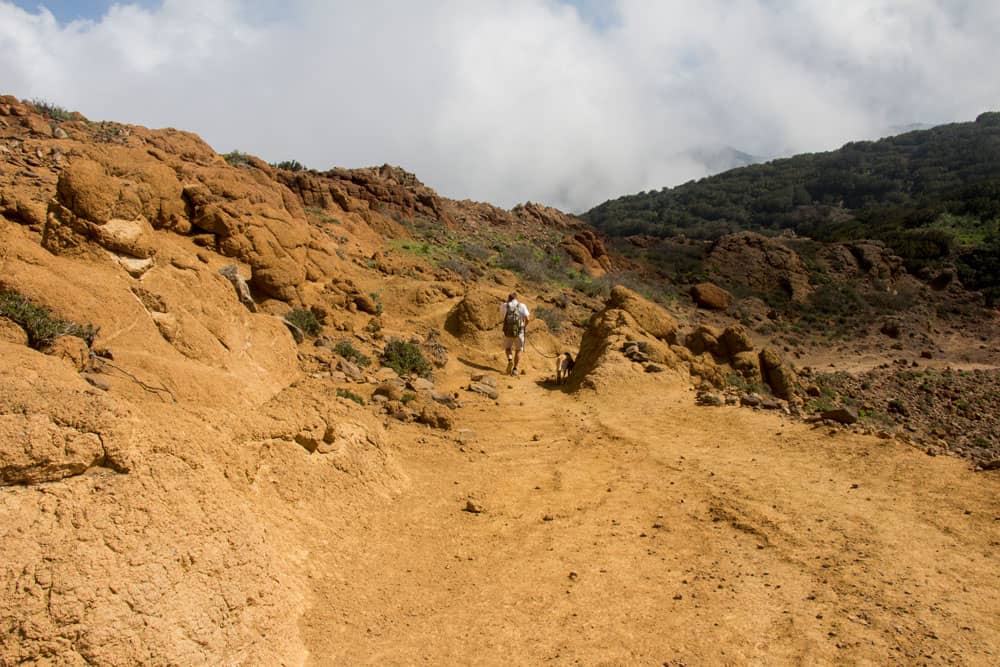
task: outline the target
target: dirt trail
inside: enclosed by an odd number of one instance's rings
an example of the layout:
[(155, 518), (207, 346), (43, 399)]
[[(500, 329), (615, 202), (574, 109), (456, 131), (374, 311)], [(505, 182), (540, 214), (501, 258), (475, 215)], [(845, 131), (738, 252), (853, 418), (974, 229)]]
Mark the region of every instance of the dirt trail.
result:
[[(996, 581), (1000, 540), (1000, 479), (994, 474), (971, 474), (960, 460), (928, 457), (899, 443), (826, 432), (773, 414), (738, 409), (695, 407), (685, 384), (637, 375), (635, 382), (604, 394), (566, 395), (525, 378), (501, 380), (501, 401), (477, 401), (463, 409), (463, 426), (476, 430), (477, 440), (465, 446), (405, 427), (397, 430), (401, 463), (413, 482), (403, 494), (351, 521), (350, 527), (324, 546), (318, 540), (310, 561), (315, 600), (300, 625), (314, 664), (841, 664), (996, 664), (1000, 659), (1000, 594)], [(470, 496), (485, 507), (481, 515), (462, 511)]]

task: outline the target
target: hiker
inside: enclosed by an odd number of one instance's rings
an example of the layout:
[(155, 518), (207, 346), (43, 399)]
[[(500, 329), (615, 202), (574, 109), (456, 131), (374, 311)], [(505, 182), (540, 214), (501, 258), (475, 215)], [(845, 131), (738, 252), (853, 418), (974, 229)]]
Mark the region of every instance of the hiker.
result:
[(503, 316), (503, 330), (505, 341), (504, 345), (507, 358), (507, 365), (505, 373), (511, 375), (519, 375), (518, 366), (521, 352), (525, 349), (525, 328), (530, 319), (530, 315), (526, 305), (518, 301), (516, 292), (510, 292), (507, 301), (500, 306), (500, 311)]

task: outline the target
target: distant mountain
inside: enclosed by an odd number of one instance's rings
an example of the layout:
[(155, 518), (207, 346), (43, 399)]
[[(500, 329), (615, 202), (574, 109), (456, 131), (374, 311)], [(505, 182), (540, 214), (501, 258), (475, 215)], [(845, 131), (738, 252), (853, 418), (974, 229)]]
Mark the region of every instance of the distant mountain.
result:
[(753, 155), (724, 144), (707, 144), (684, 151), (680, 156), (704, 165), (709, 173), (716, 174), (735, 168), (747, 166), (765, 161), (766, 158)]
[(911, 271), (933, 263), (956, 261), (968, 286), (1000, 291), (1000, 111), (981, 114), (975, 122), (955, 123), (871, 141), (852, 142), (835, 151), (800, 155), (740, 168), (674, 187), (627, 196), (605, 202), (582, 216), (610, 237), (643, 234), (665, 237), (680, 234), (696, 238), (714, 238), (740, 230), (776, 231), (788, 230), (823, 241), (843, 241), (864, 238), (882, 239), (906, 260)]
[(914, 131), (919, 131), (931, 129), (936, 126), (929, 124), (916, 122), (918, 123), (913, 123), (901, 125), (893, 125), (888, 128), (890, 135), (895, 135), (902, 134)]

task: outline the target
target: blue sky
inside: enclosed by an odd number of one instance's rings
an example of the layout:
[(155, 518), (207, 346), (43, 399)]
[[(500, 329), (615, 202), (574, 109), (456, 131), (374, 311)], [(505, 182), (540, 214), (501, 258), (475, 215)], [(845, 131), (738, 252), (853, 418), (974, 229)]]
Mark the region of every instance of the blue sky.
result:
[[(109, 0), (13, 0), (13, 4), (33, 13), (43, 6), (51, 12), (59, 22), (66, 23), (76, 20), (96, 20), (102, 17), (113, 3)], [(613, 22), (615, 12), (614, 5), (606, 0), (556, 0), (575, 7), (586, 20), (597, 27), (606, 27)], [(154, 8), (162, 5), (162, 0), (123, 0), (116, 4), (132, 4), (147, 8)]]
[[(80, 19), (95, 20), (101, 18), (106, 12), (109, 6), (114, 3), (104, 0), (46, 0), (42, 1), (30, 0), (15, 0), (14, 4), (26, 10), (35, 13), (42, 5), (46, 8), (62, 23), (67, 23), (71, 21)], [(136, 0), (126, 4), (134, 4), (148, 8), (155, 7), (161, 5), (161, 0)]]
[[(272, 161), (294, 159), (317, 169), (399, 164), (446, 196), (488, 201), (508, 207), (529, 199), (577, 212), (622, 194), (674, 185), (710, 173), (700, 156), (726, 145), (760, 157), (828, 150), (853, 140), (885, 136), (893, 126), (971, 120), (983, 111), (1000, 109), (1000, 81), (975, 64), (1000, 62), (1000, 3), (995, 0), (667, 0), (282, 0), (142, 0), (120, 5), (94, 0), (0, 0), (0, 93), (50, 101), (91, 118), (194, 131), (220, 153), (238, 149)], [(52, 11), (55, 21), (38, 12), (40, 4)]]

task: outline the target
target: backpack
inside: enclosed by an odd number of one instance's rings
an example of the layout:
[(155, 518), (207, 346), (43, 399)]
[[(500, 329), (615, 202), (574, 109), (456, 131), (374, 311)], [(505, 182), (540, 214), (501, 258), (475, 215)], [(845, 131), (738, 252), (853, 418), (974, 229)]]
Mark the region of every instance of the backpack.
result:
[(520, 312), (520, 304), (516, 301), (511, 301), (506, 304), (506, 309), (503, 322), (503, 333), (505, 337), (516, 337), (520, 335), (523, 325)]

